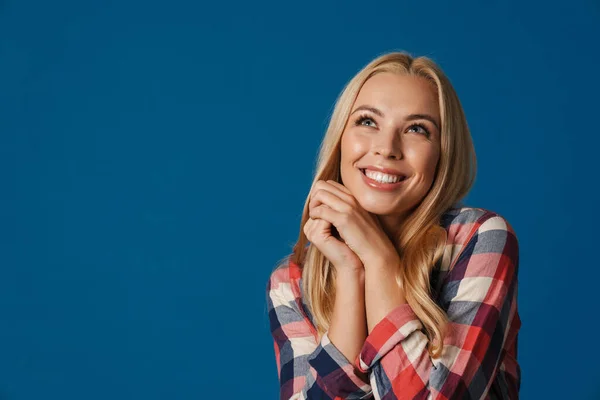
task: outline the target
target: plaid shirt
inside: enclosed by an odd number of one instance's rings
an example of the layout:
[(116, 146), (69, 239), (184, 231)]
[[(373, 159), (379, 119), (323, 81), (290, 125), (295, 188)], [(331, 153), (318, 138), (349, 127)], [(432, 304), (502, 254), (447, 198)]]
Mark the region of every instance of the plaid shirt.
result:
[[(332, 344), (326, 332), (319, 341), (312, 317), (302, 295), (302, 269), (287, 257), (271, 274), (267, 287), (267, 304), (280, 386), (280, 399), (518, 399), (521, 373), (517, 358), (517, 339), (521, 322), (517, 308), (518, 243), (514, 231), (505, 218), (489, 210), (469, 207), (455, 207), (446, 211), (440, 222), (449, 234), (443, 256), (431, 272), (432, 297), (448, 315), (450, 331), (445, 339), (441, 358), (431, 358), (426, 349), (428, 342), (421, 323), (408, 303), (394, 309), (376, 325), (367, 337), (356, 360), (349, 360)], [(363, 381), (357, 371), (365, 373), (369, 381)]]

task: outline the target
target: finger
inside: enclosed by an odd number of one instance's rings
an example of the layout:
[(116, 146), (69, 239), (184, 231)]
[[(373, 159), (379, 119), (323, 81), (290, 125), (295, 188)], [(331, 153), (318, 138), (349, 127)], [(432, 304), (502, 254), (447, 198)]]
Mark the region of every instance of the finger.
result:
[(308, 236), (312, 231), (316, 231), (321, 230), (327, 228), (331, 225), (331, 223), (323, 219), (316, 218), (308, 216), (310, 217), (304, 225), (303, 229), (304, 233)]
[[(322, 190), (333, 193), (337, 196), (342, 200), (350, 205), (354, 205), (354, 197), (338, 187), (331, 183), (335, 181), (328, 181), (318, 180), (315, 184), (311, 192), (311, 197), (319, 191)], [(342, 184), (341, 187), (345, 188)]]
[(313, 209), (322, 205), (325, 205), (339, 212), (347, 212), (351, 211), (352, 206), (347, 203), (339, 197), (336, 193), (323, 189), (319, 189), (311, 198), (309, 205), (309, 211)]
[(349, 189), (347, 187), (340, 183), (334, 180), (327, 180), (326, 182), (338, 188), (344, 192), (350, 195), (351, 195), (351, 193)]
[(304, 233), (307, 238), (311, 243), (320, 244), (326, 236), (323, 234), (325, 230), (330, 229), (331, 224), (325, 220), (319, 219), (310, 218), (304, 226)]
[(303, 227), (303, 231), (306, 237), (310, 239), (310, 235), (312, 224), (312, 218), (309, 218), (306, 222)]
[(321, 189), (329, 191), (337, 195), (341, 199), (348, 204), (352, 206), (356, 206), (356, 202), (354, 197), (346, 187), (332, 180), (324, 181), (320, 180), (315, 184), (314, 191), (320, 190)]
[(315, 224), (316, 220), (311, 218), (309, 218), (304, 227), (304, 232), (307, 238), (310, 242), (314, 242)]
[(323, 220), (334, 226), (336, 226), (341, 217), (341, 213), (323, 204), (314, 208), (310, 212), (310, 217), (315, 220), (320, 221), (318, 220)]

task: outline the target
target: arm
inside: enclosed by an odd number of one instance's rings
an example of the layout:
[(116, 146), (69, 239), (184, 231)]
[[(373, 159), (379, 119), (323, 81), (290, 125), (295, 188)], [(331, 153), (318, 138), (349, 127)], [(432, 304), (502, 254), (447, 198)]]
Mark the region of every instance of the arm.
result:
[[(267, 286), (267, 299), (271, 331), (274, 341), (274, 347), (280, 385), (280, 400), (296, 399), (300, 400), (319, 399), (364, 399), (371, 398), (370, 387), (364, 376), (349, 360), (342, 352), (358, 354), (363, 342), (364, 336), (360, 341), (360, 345), (356, 345), (356, 339), (348, 340), (337, 339), (342, 350), (332, 343), (328, 330), (318, 342), (315, 328), (302, 310), (301, 301), (294, 291), (300, 276), (297, 268), (286, 267), (276, 269), (271, 276)], [(348, 334), (340, 329), (345, 317), (337, 314), (333, 317), (332, 326), (335, 337)], [(349, 303), (341, 297), (334, 308), (339, 309)], [(351, 295), (356, 289), (345, 287)], [(353, 324), (349, 320), (344, 322)]]
[[(364, 294), (365, 296), (364, 267), (357, 271), (349, 271), (341, 269), (337, 272), (336, 283), (336, 295), (331, 322), (327, 334), (332, 343), (344, 356), (348, 360), (355, 360), (359, 354), (367, 335)], [(368, 376), (357, 369), (356, 372), (363, 381), (368, 382)]]
[[(518, 243), (514, 232), (506, 220), (496, 214), (488, 212), (475, 221), (472, 232), (446, 277), (440, 295), (440, 303), (447, 313), (449, 320), (449, 330), (445, 339), (441, 357), (432, 360), (427, 351), (428, 339), (422, 330), (423, 326), (408, 303), (398, 296), (394, 307), (380, 299), (386, 297), (366, 287), (366, 309), (378, 304), (383, 307), (384, 317), (373, 325), (356, 362), (362, 371), (370, 371), (374, 376), (375, 384), (373, 390), (382, 398), (389, 396), (400, 399), (484, 399), (488, 394), (492, 383), (500, 373), (505, 386), (502, 399), (518, 398), (519, 377), (498, 368), (504, 353), (503, 346), (512, 329), (519, 329), (520, 323), (517, 312), (517, 297)], [(376, 279), (366, 276), (367, 285)], [(369, 315), (381, 315), (381, 311), (372, 311)], [(371, 269), (374, 274), (382, 273), (376, 269)]]

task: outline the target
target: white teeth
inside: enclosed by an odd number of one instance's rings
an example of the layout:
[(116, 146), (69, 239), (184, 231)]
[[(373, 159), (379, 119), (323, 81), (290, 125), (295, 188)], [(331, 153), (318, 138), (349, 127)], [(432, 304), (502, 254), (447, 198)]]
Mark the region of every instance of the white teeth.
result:
[(401, 180), (401, 176), (395, 175), (391, 175), (378, 172), (376, 172), (368, 170), (364, 170), (365, 175), (370, 178), (379, 182), (384, 183), (395, 183)]

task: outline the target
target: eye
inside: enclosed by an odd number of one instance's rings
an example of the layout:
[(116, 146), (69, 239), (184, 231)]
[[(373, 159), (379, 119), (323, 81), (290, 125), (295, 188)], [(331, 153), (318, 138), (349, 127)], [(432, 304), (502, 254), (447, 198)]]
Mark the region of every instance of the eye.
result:
[(355, 122), (355, 126), (359, 126), (359, 125), (371, 127), (376, 127), (375, 122), (370, 116), (366, 115), (362, 115), (357, 118)]
[(430, 134), (426, 127), (424, 125), (420, 124), (416, 123), (418, 124), (414, 124), (409, 127), (409, 130), (414, 129), (418, 132), (416, 133), (421, 133), (428, 137), (430, 136)]

